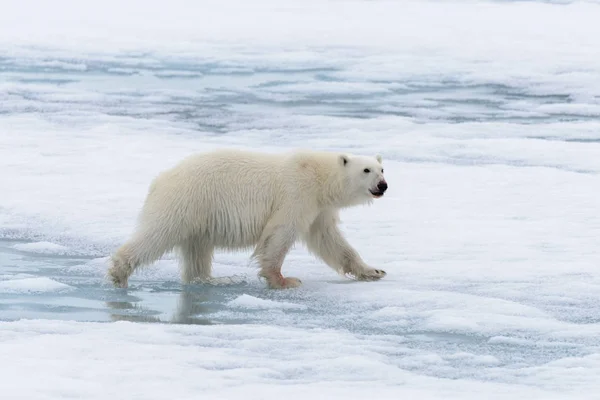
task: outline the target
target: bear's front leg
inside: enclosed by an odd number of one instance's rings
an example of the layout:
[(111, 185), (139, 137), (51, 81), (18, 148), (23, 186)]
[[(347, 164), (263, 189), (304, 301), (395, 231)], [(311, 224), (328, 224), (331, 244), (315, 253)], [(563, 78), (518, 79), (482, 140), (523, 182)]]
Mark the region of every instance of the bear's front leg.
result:
[(269, 287), (273, 289), (295, 288), (301, 286), (302, 282), (298, 278), (288, 277), (283, 277), (281, 270), (284, 259), (296, 240), (296, 231), (292, 227), (283, 225), (277, 225), (272, 228), (268, 226), (263, 233), (252, 257), (257, 259), (261, 268), (259, 276), (265, 278)]
[(329, 211), (321, 214), (312, 224), (309, 231), (303, 238), (309, 250), (320, 258), (329, 266), (344, 275), (351, 275), (355, 280), (366, 281), (373, 281), (378, 280), (386, 276), (385, 270), (371, 268), (364, 262), (358, 253), (348, 242), (343, 236), (337, 225), (339, 219), (336, 212)]

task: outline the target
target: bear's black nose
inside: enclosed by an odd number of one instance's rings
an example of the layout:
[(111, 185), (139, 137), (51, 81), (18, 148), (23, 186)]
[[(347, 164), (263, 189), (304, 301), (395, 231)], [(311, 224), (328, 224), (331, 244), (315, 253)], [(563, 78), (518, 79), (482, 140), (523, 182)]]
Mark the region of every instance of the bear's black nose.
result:
[(378, 191), (382, 193), (383, 193), (387, 190), (388, 186), (386, 182), (385, 181), (381, 181), (377, 186)]

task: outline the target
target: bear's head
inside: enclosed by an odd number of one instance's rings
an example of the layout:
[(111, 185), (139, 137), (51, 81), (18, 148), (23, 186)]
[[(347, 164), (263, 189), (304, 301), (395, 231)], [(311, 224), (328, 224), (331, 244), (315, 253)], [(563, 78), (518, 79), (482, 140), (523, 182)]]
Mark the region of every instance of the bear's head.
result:
[(347, 206), (369, 203), (374, 199), (382, 197), (386, 191), (388, 187), (387, 183), (384, 177), (384, 169), (382, 163), (382, 157), (379, 155), (373, 157), (358, 155), (340, 154), (338, 161), (340, 166), (345, 172), (345, 194), (344, 205)]

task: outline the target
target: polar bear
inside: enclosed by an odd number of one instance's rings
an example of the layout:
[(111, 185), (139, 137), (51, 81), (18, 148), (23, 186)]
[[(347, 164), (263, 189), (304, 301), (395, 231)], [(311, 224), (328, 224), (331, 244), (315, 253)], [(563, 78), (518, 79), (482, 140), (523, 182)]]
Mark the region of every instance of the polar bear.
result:
[(137, 227), (131, 238), (112, 255), (108, 276), (116, 287), (127, 287), (129, 277), (138, 267), (152, 263), (171, 250), (178, 249), (182, 257), (182, 282), (187, 283), (210, 280), (214, 249), (240, 250), (255, 247), (251, 257), (258, 262), (260, 269), (259, 276), (265, 279), (270, 288), (293, 288), (301, 285), (300, 279), (282, 276), (281, 269), (286, 255), (296, 242), (303, 242), (309, 251), (341, 274), (365, 281), (378, 280), (386, 275), (385, 271), (369, 267), (343, 236), (337, 225), (339, 210), (349, 207), (368, 203), (383, 196), (387, 188), (381, 156), (372, 157), (341, 153), (300, 150), (277, 154), (230, 149), (191, 155), (172, 168), (159, 174), (151, 184), (141, 211)]

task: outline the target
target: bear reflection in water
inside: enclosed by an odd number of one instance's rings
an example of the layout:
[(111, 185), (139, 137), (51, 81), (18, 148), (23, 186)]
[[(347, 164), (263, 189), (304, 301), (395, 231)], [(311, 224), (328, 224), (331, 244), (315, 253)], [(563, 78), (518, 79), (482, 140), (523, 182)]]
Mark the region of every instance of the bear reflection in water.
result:
[(205, 304), (210, 298), (209, 294), (195, 290), (188, 289), (184, 287), (180, 293), (175, 310), (168, 319), (162, 318), (154, 313), (148, 308), (138, 303), (126, 301), (112, 301), (106, 302), (112, 321), (146, 322), (179, 324), (210, 325), (214, 323), (209, 319), (201, 315), (214, 311)]

